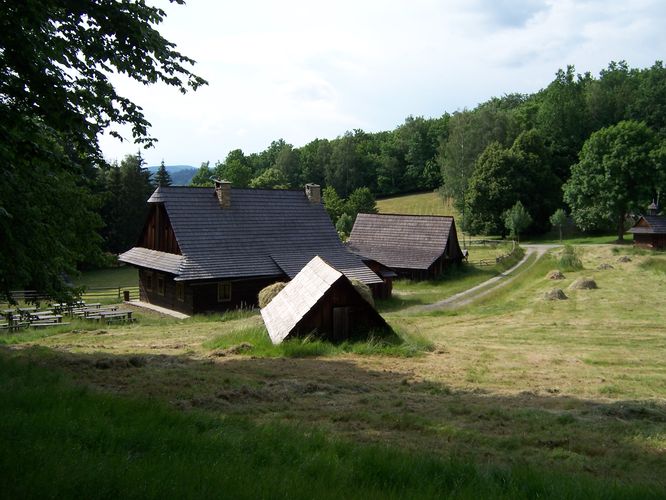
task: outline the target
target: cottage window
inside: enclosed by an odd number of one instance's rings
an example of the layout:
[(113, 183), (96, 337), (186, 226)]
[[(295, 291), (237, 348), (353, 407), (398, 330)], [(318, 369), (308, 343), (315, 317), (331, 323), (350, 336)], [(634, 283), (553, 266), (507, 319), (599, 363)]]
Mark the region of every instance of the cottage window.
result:
[(159, 274), (158, 273), (157, 280), (157, 291), (158, 295), (164, 296), (165, 292), (165, 279), (163, 275)]
[(183, 302), (185, 299), (185, 293), (184, 284), (180, 282), (176, 284), (176, 294), (177, 300)]
[(227, 302), (231, 300), (231, 282), (227, 281), (223, 282), (218, 282), (217, 289), (217, 298), (218, 302)]
[(152, 292), (153, 288), (153, 273), (149, 271), (145, 271), (144, 276), (144, 284), (146, 291), (151, 292)]

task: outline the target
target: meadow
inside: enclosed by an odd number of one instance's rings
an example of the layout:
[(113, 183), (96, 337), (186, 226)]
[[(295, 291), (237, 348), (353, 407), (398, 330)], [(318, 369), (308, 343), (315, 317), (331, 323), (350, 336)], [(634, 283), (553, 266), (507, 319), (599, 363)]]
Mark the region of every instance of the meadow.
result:
[[(387, 308), (383, 313), (399, 338), (342, 345), (302, 340), (277, 350), (266, 344), (261, 319), (251, 310), (179, 321), (139, 312), (140, 322), (125, 326), (73, 325), (69, 331), (22, 333), (0, 338), (0, 380), (2, 449), (0, 467), (8, 472), (0, 489), (11, 496), (34, 496), (47, 489), (57, 496), (83, 491), (88, 496), (155, 496), (168, 493), (199, 497), (223, 490), (240, 497), (378, 497), (632, 498), (663, 498), (666, 439), (666, 309), (666, 255), (607, 245), (577, 247), (584, 268), (554, 282), (545, 275), (558, 267), (558, 250), (554, 250), (497, 292), (465, 307), (424, 312), (404, 307)], [(454, 292), (456, 281), (468, 279), (464, 275), (428, 284), (429, 298), (443, 298)], [(595, 278), (596, 290), (570, 290), (569, 285), (582, 276)], [(544, 301), (543, 294), (557, 286), (569, 297), (560, 301)], [(630, 262), (617, 262), (625, 254)]]

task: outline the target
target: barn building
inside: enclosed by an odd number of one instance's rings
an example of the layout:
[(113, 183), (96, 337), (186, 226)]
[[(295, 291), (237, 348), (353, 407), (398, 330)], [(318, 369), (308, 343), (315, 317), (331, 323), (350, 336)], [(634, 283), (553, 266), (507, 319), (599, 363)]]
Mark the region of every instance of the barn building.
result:
[(641, 216), (634, 226), (628, 231), (634, 235), (634, 245), (638, 247), (656, 249), (662, 250), (666, 249), (666, 216), (657, 215), (659, 209), (656, 203), (653, 202), (648, 208), (648, 214)]
[(373, 288), (383, 287), (383, 281), (355, 255), (347, 250), (341, 242), (321, 202), (320, 186), (308, 184), (305, 191), (296, 190), (236, 189), (225, 181), (217, 181), (215, 187), (158, 187), (149, 199), (150, 210), (137, 246), (120, 255), (119, 260), (139, 268), (140, 300), (189, 314), (224, 310), (256, 305), (258, 292), (268, 284), (291, 279), (317, 254), (323, 257), (348, 277), (357, 279)]
[(348, 241), (348, 248), (361, 257), (371, 267), (377, 264), (391, 269), (400, 277), (418, 280), (437, 278), (450, 265), (460, 263), (465, 256), (459, 246), (454, 218), (446, 216), (406, 215), (382, 214), (358, 214)]
[(389, 333), (391, 329), (373, 306), (356, 289), (345, 275), (337, 270), (319, 256), (315, 256), (261, 311), (262, 316), (272, 342), (277, 345), (290, 336), (306, 336), (314, 333), (318, 337), (334, 341), (338, 341), (366, 336), (370, 333)]

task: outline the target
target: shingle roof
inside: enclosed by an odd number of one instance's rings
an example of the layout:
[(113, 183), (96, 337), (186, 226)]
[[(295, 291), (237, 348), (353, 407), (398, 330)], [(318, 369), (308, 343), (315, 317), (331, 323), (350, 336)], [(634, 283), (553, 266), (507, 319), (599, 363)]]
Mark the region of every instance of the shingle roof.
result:
[[(325, 255), (332, 262), (338, 263), (349, 277), (355, 277), (368, 284), (381, 282), (380, 278), (367, 268), (360, 259), (345, 249), (321, 203), (311, 203), (302, 191), (246, 189), (231, 188), (231, 204), (229, 208), (221, 208), (213, 188), (175, 187), (158, 187), (148, 201), (152, 203), (164, 203), (170, 221), (183, 256), (176, 280), (201, 280), (237, 277), (295, 275), (301, 267), (317, 254)], [(120, 255), (124, 261), (127, 253)], [(130, 263), (144, 265), (138, 262)]]
[(634, 227), (629, 230), (630, 233), (645, 234), (666, 234), (666, 216), (650, 215), (643, 215), (638, 221)]
[(319, 257), (315, 256), (302, 269), (271, 301), (268, 305), (261, 310), (261, 314), (273, 344), (279, 344), (284, 340), (304, 317), (339, 279), (343, 278), (343, 274), (332, 267)]
[[(388, 267), (399, 269), (428, 269), (445, 251), (450, 235), (455, 233), (454, 217), (438, 216), (376, 214), (358, 214), (348, 242), (349, 249), (364, 258), (374, 260)], [(449, 258), (460, 258), (462, 254), (455, 236), (449, 249)]]
[(182, 263), (185, 259), (182, 255), (178, 255), (139, 247), (135, 247), (122, 254), (122, 261), (131, 264), (139, 265), (173, 274), (179, 274)]

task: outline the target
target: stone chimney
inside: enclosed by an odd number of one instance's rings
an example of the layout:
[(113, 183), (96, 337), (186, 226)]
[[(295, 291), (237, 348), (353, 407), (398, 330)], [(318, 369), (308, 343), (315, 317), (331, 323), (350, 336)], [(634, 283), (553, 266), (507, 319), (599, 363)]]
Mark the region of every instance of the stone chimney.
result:
[(221, 208), (229, 208), (231, 204), (231, 182), (224, 180), (214, 180), (215, 188), (215, 193), (218, 199)]
[(321, 186), (317, 184), (309, 183), (305, 185), (305, 192), (308, 199), (311, 203), (321, 203)]

